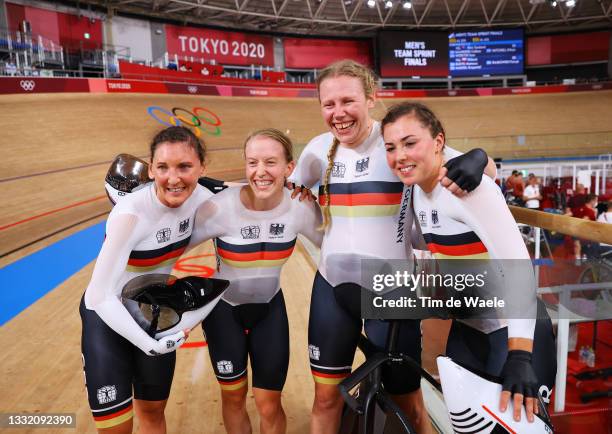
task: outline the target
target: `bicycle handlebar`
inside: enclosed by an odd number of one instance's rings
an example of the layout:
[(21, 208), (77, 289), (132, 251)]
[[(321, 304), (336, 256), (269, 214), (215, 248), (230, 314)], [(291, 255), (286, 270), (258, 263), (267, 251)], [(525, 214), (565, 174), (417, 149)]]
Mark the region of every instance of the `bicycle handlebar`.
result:
[(381, 353), (377, 353), (361, 365), (348, 377), (343, 380), (338, 386), (341, 393), (347, 405), (357, 413), (362, 414), (363, 410), (360, 406), (358, 402), (350, 393), (351, 390), (368, 377), (369, 374), (379, 366), (387, 361), (387, 356)]

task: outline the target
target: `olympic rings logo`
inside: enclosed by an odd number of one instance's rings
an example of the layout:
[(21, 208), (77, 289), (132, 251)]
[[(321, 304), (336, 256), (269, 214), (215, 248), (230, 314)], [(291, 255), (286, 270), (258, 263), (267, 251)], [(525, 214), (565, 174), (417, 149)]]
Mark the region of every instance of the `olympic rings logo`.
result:
[(21, 80), (20, 83), (21, 88), (25, 91), (33, 91), (35, 87), (35, 82), (32, 80)]
[(199, 138), (204, 133), (214, 136), (218, 136), (222, 133), (220, 127), (222, 123), (220, 119), (215, 113), (208, 109), (201, 107), (194, 107), (191, 111), (178, 107), (174, 107), (170, 111), (158, 106), (151, 106), (147, 108), (148, 114), (156, 121), (161, 124), (168, 127), (177, 126), (183, 126), (191, 128), (195, 135)]

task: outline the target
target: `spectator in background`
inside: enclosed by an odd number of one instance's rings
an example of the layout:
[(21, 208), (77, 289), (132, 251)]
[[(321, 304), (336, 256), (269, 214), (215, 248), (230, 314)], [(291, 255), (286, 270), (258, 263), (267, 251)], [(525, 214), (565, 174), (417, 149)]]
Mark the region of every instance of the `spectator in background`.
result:
[[(584, 205), (574, 209), (572, 213), (574, 217), (587, 220), (596, 221), (596, 216), (597, 196), (594, 194), (585, 195), (585, 200)], [(598, 244), (592, 242), (576, 239), (574, 243), (576, 260), (587, 259), (585, 256), (597, 256)]]
[(525, 185), (523, 178), (523, 176), (521, 172), (517, 172), (517, 174), (514, 181), (514, 186), (513, 190), (515, 198), (518, 200), (522, 202), (524, 193)]
[(555, 185), (555, 181), (549, 178), (548, 186), (540, 183), (540, 194), (542, 195), (542, 199), (540, 201), (540, 209), (547, 212), (556, 212), (560, 208), (559, 204), (560, 200), (559, 192)]
[(585, 195), (585, 203), (574, 211), (572, 216), (579, 218), (594, 221), (596, 221), (596, 216), (597, 196), (594, 194)]
[(514, 170), (511, 175), (506, 182), (507, 191), (506, 192), (506, 199), (508, 203), (519, 206), (524, 206), (523, 196), (525, 187), (521, 172), (517, 170)]
[(542, 198), (540, 191), (540, 186), (537, 178), (532, 172), (528, 177), (528, 184), (525, 188), (522, 197), (525, 202), (525, 206), (530, 209), (540, 209), (540, 201)]
[(598, 222), (607, 223), (612, 224), (612, 211), (610, 206), (612, 202), (602, 203), (602, 211), (599, 215), (597, 219)]
[(10, 62), (6, 64), (6, 74), (10, 76), (16, 76), (17, 74), (17, 66), (12, 62)]
[(580, 208), (584, 206), (586, 202), (586, 189), (583, 184), (578, 183), (576, 186), (576, 190), (569, 199), (567, 205), (568, 210), (566, 210), (566, 215), (568, 212), (575, 217), (580, 217), (575, 213), (579, 213)]
[(513, 193), (515, 179), (519, 172), (517, 170), (513, 170), (511, 175), (507, 179), (505, 184), (507, 193)]
[(517, 170), (513, 170), (512, 174), (506, 181), (505, 185), (506, 189), (505, 193), (506, 201), (509, 204), (519, 206), (524, 206), (523, 196), (525, 187), (521, 172)]

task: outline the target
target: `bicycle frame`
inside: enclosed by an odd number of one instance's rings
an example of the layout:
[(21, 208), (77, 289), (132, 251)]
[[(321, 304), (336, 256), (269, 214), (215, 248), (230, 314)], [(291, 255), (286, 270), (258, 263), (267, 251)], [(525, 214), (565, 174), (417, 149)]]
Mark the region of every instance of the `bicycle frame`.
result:
[[(391, 320), (384, 352), (377, 349), (362, 335), (358, 345), (366, 356), (366, 361), (361, 365), (348, 377), (341, 382), (338, 387), (348, 408), (352, 411), (353, 415), (343, 414), (339, 434), (368, 434), (383, 433), (385, 429), (375, 426), (377, 404), (383, 412), (395, 415), (400, 425), (401, 432), (411, 434), (416, 433), (407, 417), (395, 402), (391, 399), (382, 386), (382, 367), (387, 363), (406, 363), (442, 394), (442, 385), (409, 356), (395, 351), (399, 330), (400, 320)], [(550, 419), (544, 403), (538, 393), (542, 418), (551, 426)], [(350, 391), (360, 386), (355, 397)]]
[[(389, 321), (390, 325), (384, 353), (377, 349), (362, 335), (358, 346), (366, 356), (366, 361), (361, 365), (348, 377), (339, 384), (340, 392), (347, 405), (357, 416), (359, 434), (375, 433), (375, 418), (376, 404), (386, 413), (395, 414), (403, 432), (411, 434), (416, 432), (410, 423), (407, 417), (399, 407), (389, 396), (382, 387), (382, 366), (388, 362), (395, 363), (405, 363), (417, 371), (439, 391), (442, 391), (441, 386), (435, 379), (410, 357), (395, 351), (397, 339), (399, 332), (400, 320)], [(364, 396), (359, 395), (355, 398), (350, 391), (360, 385), (365, 386), (358, 390), (366, 389)], [(354, 421), (351, 421), (350, 426), (342, 426), (340, 432), (348, 434), (354, 429)], [(347, 425), (347, 417), (343, 414), (343, 423)]]

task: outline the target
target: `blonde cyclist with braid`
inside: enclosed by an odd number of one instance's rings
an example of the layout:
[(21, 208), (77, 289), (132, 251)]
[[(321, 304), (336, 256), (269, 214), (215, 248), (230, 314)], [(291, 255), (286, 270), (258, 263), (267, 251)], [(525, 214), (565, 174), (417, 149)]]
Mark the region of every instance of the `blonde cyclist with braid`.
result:
[[(374, 107), (376, 84), (373, 74), (364, 66), (348, 59), (330, 65), (321, 72), (317, 81), (322, 116), (330, 131), (312, 139), (303, 151), (291, 180), (299, 191), (319, 184), (319, 200), (324, 213), (324, 235), (319, 266), (313, 285), (308, 332), (311, 369), (315, 382), (315, 397), (312, 412), (311, 433), (334, 433), (338, 431), (343, 402), (337, 386), (350, 372), (359, 336), (363, 325), (369, 339), (377, 346), (384, 347), (388, 323), (380, 320), (363, 320), (338, 299), (334, 287), (344, 283), (355, 283), (355, 298), (360, 297), (361, 263), (362, 259), (399, 260), (411, 258), (410, 231), (412, 224), (411, 193), (388, 167), (379, 123), (370, 117), (369, 110)], [(386, 370), (382, 376), (385, 387), (406, 414), (419, 433), (433, 432), (425, 410), (420, 387), (420, 375), (407, 369), (394, 367)], [(489, 160), (483, 151), (475, 150), (447, 163), (448, 177), (459, 181), (458, 185), (444, 177), (443, 184), (459, 195), (476, 187)], [(398, 349), (420, 362), (421, 342), (420, 321), (407, 319), (401, 326)], [(446, 161), (459, 155), (457, 151), (446, 149)]]

